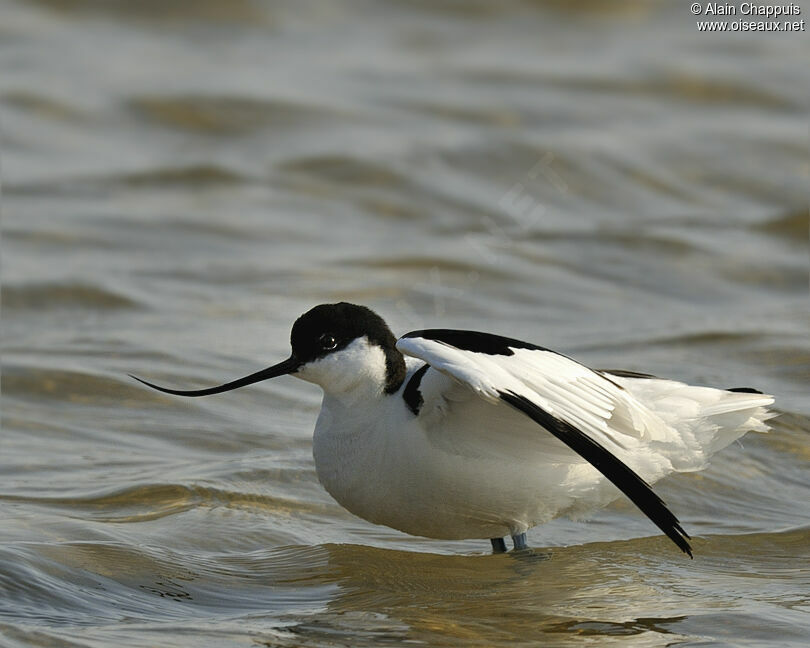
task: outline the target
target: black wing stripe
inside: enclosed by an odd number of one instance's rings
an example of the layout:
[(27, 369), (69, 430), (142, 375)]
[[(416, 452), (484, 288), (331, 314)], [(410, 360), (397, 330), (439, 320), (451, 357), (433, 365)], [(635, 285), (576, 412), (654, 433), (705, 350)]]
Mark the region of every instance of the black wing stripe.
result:
[(692, 557), (692, 550), (688, 541), (689, 537), (676, 517), (643, 479), (602, 446), (574, 426), (553, 416), (525, 397), (510, 391), (499, 391), (499, 395), (502, 400), (528, 416), (589, 462), (617, 487), (654, 523), (686, 554)]
[(513, 349), (525, 349), (543, 351), (550, 351), (549, 349), (530, 343), (515, 339), (478, 331), (445, 329), (426, 329), (409, 332), (401, 337), (406, 338), (422, 338), (442, 342), (462, 350), (491, 355), (499, 355), (510, 356), (514, 355)]
[(763, 394), (763, 392), (754, 388), (748, 387), (738, 387), (734, 388), (729, 388), (725, 390), (731, 392), (744, 393)]
[(596, 372), (602, 374), (609, 374), (614, 376), (641, 379), (657, 379), (658, 377), (651, 374), (628, 370), (616, 369), (597, 369)]

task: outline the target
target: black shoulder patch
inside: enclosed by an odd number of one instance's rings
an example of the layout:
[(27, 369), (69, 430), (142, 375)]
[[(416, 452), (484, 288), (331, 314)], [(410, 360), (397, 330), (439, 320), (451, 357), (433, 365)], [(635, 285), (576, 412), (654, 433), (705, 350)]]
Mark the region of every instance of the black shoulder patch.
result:
[(743, 393), (763, 394), (763, 392), (759, 390), (753, 388), (747, 387), (739, 387), (735, 388), (729, 388), (725, 391)]
[(410, 332), (401, 337), (408, 338), (420, 337), (445, 343), (458, 349), (490, 355), (499, 355), (510, 356), (514, 354), (512, 349), (517, 348), (544, 351), (550, 351), (549, 349), (516, 339), (476, 331), (445, 329), (429, 329)]
[(689, 535), (685, 532), (677, 518), (644, 480), (619, 459), (576, 427), (552, 415), (525, 397), (510, 391), (499, 391), (499, 395), (502, 400), (528, 416), (586, 460), (598, 470), (617, 487), (684, 552), (692, 557), (691, 547), (688, 541)]
[(406, 405), (414, 415), (418, 415), (423, 404), (423, 398), (419, 388), (422, 379), (427, 370), (430, 368), (430, 364), (426, 364), (416, 370), (408, 381), (402, 394), (403, 399)]

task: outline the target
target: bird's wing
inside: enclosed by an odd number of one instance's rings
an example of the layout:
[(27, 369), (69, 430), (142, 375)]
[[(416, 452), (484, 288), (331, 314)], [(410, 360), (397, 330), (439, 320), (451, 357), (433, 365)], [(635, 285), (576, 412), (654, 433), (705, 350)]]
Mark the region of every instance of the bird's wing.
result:
[(472, 392), (492, 404), (506, 404), (534, 421), (597, 469), (629, 498), (683, 551), (691, 556), (687, 535), (676, 518), (645, 481), (614, 454), (626, 454), (652, 441), (671, 441), (672, 431), (606, 376), (553, 351), (517, 340), (480, 332), (443, 329), (412, 331), (398, 340), (397, 347), (403, 353), (420, 359), (454, 381), (431, 381), (434, 390), (443, 389), (443, 394), (424, 394), (425, 403), (431, 398), (458, 400), (458, 391)]

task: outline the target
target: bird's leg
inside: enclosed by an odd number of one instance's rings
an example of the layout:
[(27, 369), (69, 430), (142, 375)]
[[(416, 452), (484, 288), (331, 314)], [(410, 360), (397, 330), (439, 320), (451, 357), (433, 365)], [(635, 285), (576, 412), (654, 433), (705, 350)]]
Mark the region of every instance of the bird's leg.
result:
[(512, 539), (515, 552), (516, 551), (524, 550), (528, 548), (527, 539), (527, 535), (525, 532), (517, 535), (511, 535)]
[(505, 553), (507, 551), (507, 547), (505, 542), (503, 538), (491, 538), (491, 542), (493, 554)]

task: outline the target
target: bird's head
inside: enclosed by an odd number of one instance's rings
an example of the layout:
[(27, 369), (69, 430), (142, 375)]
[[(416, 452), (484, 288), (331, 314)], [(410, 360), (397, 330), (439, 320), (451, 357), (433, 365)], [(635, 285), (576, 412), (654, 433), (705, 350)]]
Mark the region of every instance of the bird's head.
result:
[(396, 338), (382, 318), (369, 308), (345, 302), (316, 306), (299, 317), (293, 325), (291, 333), (292, 355), (282, 362), (239, 379), (214, 387), (198, 390), (177, 390), (161, 387), (133, 376), (137, 380), (159, 391), (180, 396), (201, 396), (225, 392), (268, 379), (288, 374), (319, 385), (328, 393), (338, 394), (354, 391), (360, 386), (373, 393), (392, 393), (400, 387), (406, 374), (404, 359), (395, 346)]

